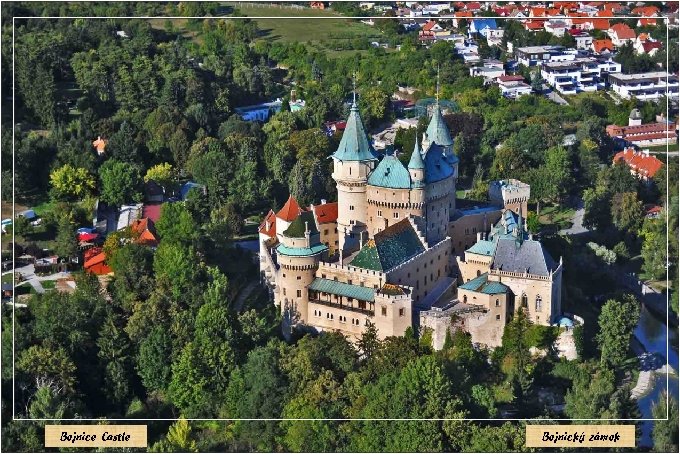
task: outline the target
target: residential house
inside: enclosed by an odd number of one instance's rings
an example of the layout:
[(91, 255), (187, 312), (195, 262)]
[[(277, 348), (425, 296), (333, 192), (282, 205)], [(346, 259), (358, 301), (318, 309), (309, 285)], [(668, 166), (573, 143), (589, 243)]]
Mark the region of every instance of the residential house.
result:
[(611, 74), (608, 76), (611, 89), (622, 98), (627, 99), (634, 97), (641, 101), (654, 100), (658, 100), (662, 97), (668, 95), (669, 98), (677, 100), (679, 97), (679, 86), (678, 76), (672, 75), (664, 71), (653, 72), (633, 74)]
[(106, 263), (106, 254), (104, 253), (102, 248), (96, 247), (95, 248), (91, 248), (85, 251), (84, 256), (84, 268), (86, 272), (92, 273), (98, 275), (105, 275), (113, 272), (112, 268)]
[(460, 28), (463, 23), (462, 21), (469, 21), (473, 16), (472, 12), (466, 11), (456, 11), (453, 15), (452, 23), (453, 27), (458, 28)]
[(164, 188), (153, 180), (150, 180), (144, 184), (145, 202), (152, 203), (162, 203), (165, 199), (165, 192)]
[(159, 240), (155, 230), (154, 221), (148, 218), (144, 218), (133, 221), (130, 227), (133, 233), (136, 236), (135, 241), (136, 243), (152, 247), (158, 246)]
[(475, 77), (483, 77), (485, 80), (485, 82), (490, 82), (497, 79), (500, 76), (504, 76), (505, 72), (504, 67), (502, 62), (498, 60), (485, 60), (482, 66), (476, 66), (470, 68), (470, 76)]
[(494, 31), (498, 29), (495, 19), (485, 18), (475, 18), (470, 21), (469, 30), (469, 34), (478, 34), (484, 37), (488, 37), (489, 34), (493, 34), (493, 30)]
[(598, 40), (593, 40), (592, 45), (592, 51), (597, 54), (611, 54), (614, 50), (614, 45), (610, 39), (600, 39)]
[(654, 156), (649, 154), (649, 150), (637, 151), (633, 148), (629, 148), (616, 154), (614, 157), (613, 162), (615, 164), (620, 161), (624, 162), (629, 166), (631, 173), (647, 183), (651, 182), (654, 176), (663, 166), (663, 162)]
[(551, 62), (570, 61), (575, 59), (577, 54), (577, 50), (567, 50), (562, 46), (546, 45), (548, 46), (534, 46), (522, 47), (515, 49), (514, 53), (517, 60), (522, 65), (530, 67), (538, 65), (547, 62)]
[(573, 94), (585, 91), (595, 91), (605, 88), (606, 78), (606, 74), (617, 73), (621, 72), (621, 65), (613, 60), (601, 60), (591, 57), (586, 57), (564, 62), (548, 62), (543, 64), (541, 68), (541, 75), (548, 85), (550, 85), (562, 94)]
[(634, 46), (636, 54), (648, 54), (649, 56), (653, 56), (663, 47), (661, 41), (655, 41), (647, 40), (642, 42), (636, 41)]
[(497, 82), (503, 96), (508, 98), (515, 99), (524, 95), (532, 93), (532, 88), (524, 82), (524, 78), (521, 76), (514, 76), (508, 75), (506, 76), (501, 76), (497, 78)]
[(101, 138), (101, 136), (99, 136), (96, 140), (92, 142), (93, 147), (95, 148), (97, 152), (100, 156), (104, 154), (106, 145), (107, 145), (107, 141)]
[(591, 49), (593, 42), (592, 36), (585, 32), (578, 30), (574, 29), (569, 31), (574, 38), (576, 42), (576, 48), (579, 49), (586, 50)]
[(326, 6), (324, 2), (316, 1), (312, 1), (314, 2), (310, 2), (310, 7), (313, 9), (325, 10)]
[(628, 43), (632, 43), (636, 39), (636, 35), (633, 29), (630, 28), (627, 24), (623, 23), (619, 23), (610, 27), (608, 31), (608, 35), (611, 39), (615, 47), (620, 47)]
[(642, 124), (642, 117), (638, 109), (633, 109), (629, 117), (629, 126), (608, 125), (605, 130), (610, 137), (620, 139), (628, 146), (656, 146), (677, 143), (676, 127), (675, 123), (666, 120), (662, 117), (655, 123)]

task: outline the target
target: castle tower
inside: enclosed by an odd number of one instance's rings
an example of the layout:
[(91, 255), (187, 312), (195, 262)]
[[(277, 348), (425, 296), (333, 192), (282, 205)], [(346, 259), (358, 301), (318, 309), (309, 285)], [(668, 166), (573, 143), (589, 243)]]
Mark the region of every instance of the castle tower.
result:
[(411, 156), (408, 166), (409, 171), (411, 178), (413, 182), (418, 182), (416, 181), (424, 182), (425, 163), (422, 157), (421, 151), (416, 137), (414, 149)]
[(332, 156), (334, 163), (334, 170), (332, 176), (336, 183), (338, 194), (338, 247), (342, 254), (354, 251), (359, 249), (361, 237), (367, 238), (367, 234), (361, 232), (367, 232), (367, 209), (366, 186), (368, 176), (378, 160), (365, 132), (355, 99), (353, 103), (343, 136), (337, 150)]
[(297, 216), (280, 236), (281, 242), (276, 249), (279, 268), (277, 272), (277, 291), (274, 302), (281, 307), (283, 318), (284, 334), (295, 324), (307, 322), (308, 317), (308, 294), (307, 287), (312, 283), (320, 261), (328, 251), (328, 247), (320, 242), (320, 233), (316, 227), (313, 212), (307, 211)]

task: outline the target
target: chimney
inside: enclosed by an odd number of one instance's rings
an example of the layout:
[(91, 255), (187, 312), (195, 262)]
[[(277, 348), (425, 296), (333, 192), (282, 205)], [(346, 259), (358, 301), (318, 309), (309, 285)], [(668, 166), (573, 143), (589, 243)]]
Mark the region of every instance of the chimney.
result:
[(482, 236), (482, 232), (480, 231), (481, 232), (477, 232), (477, 241), (481, 241), (483, 239)]
[(308, 221), (305, 221), (305, 233), (304, 231), (306, 243), (306, 247), (309, 248), (311, 247), (310, 238), (310, 233), (311, 233), (308, 227)]
[(363, 236), (364, 238), (364, 231), (361, 231), (360, 234), (360, 251), (363, 247), (364, 243)]

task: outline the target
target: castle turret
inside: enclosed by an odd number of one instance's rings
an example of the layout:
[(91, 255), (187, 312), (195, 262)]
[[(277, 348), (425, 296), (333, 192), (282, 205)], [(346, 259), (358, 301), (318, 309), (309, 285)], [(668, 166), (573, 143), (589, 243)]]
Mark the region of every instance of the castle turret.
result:
[(414, 183), (418, 181), (423, 182), (424, 180), (425, 163), (422, 157), (421, 151), (416, 137), (414, 149), (411, 156), (408, 166), (409, 171), (411, 178)]
[(278, 265), (276, 302), (281, 308), (284, 324), (284, 334), (292, 326), (307, 319), (308, 292), (307, 288), (313, 280), (320, 261), (324, 256), (329, 248), (320, 242), (320, 234), (314, 221), (314, 213), (307, 211), (297, 216), (280, 236), (281, 242), (276, 248)]
[(336, 181), (338, 193), (338, 248), (345, 253), (359, 249), (360, 232), (367, 230), (367, 214), (366, 185), (369, 174), (373, 169), (378, 159), (368, 139), (360, 117), (359, 110), (355, 100), (351, 107), (345, 130), (337, 150), (332, 156), (334, 163), (333, 179)]

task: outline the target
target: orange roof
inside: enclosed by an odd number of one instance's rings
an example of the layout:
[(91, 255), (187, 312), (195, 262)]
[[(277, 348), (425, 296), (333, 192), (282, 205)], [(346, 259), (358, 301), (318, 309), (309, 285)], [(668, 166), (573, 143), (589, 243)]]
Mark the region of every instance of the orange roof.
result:
[(657, 23), (657, 19), (652, 17), (643, 17), (638, 20), (638, 26), (655, 26)]
[(276, 214), (270, 209), (268, 213), (265, 217), (263, 221), (258, 228), (258, 232), (266, 235), (270, 238), (276, 236)]
[(618, 39), (632, 39), (636, 38), (634, 30), (624, 23), (619, 23), (611, 26), (610, 30), (616, 35)]
[(103, 252), (99, 252), (99, 253), (95, 255), (89, 259), (85, 261), (84, 266), (87, 269), (92, 267), (98, 264), (104, 263), (106, 260), (106, 254)]
[(599, 40), (593, 40), (592, 44), (594, 52), (599, 53), (600, 53), (606, 49), (606, 50), (613, 51), (614, 46), (613, 45), (612, 41), (609, 39), (601, 39)]
[(338, 213), (338, 205), (337, 201), (332, 203), (323, 203), (319, 205), (313, 206), (313, 209), (317, 219), (318, 224), (321, 224), (335, 222), (337, 221)]
[(640, 33), (640, 34), (637, 39), (642, 42), (643, 42), (649, 39), (649, 37), (647, 33)]
[(472, 12), (468, 11), (459, 11), (454, 13), (454, 17), (459, 18), (473, 17), (473, 16)]
[(525, 21), (524, 24), (525, 29), (530, 30), (534, 30), (543, 29), (544, 27), (544, 21), (539, 21), (536, 20), (532, 21)]
[(634, 8), (631, 12), (631, 13), (635, 15), (639, 15), (645, 17), (650, 17), (655, 15), (659, 13), (659, 9), (655, 6), (642, 6)]
[(422, 30), (425, 31), (430, 31), (437, 23), (436, 21), (432, 20), (433, 21), (429, 21), (423, 26)]
[(603, 6), (603, 10), (608, 11), (612, 13), (615, 13), (620, 11), (625, 8), (621, 5), (622, 4), (615, 2), (611, 2), (613, 3), (607, 3)]
[(153, 246), (158, 245), (158, 239), (154, 232), (155, 230), (154, 225), (152, 220), (148, 218), (141, 218), (143, 219), (134, 220), (131, 225), (131, 230), (137, 234), (138, 236), (136, 240), (137, 243), (142, 244)]
[(551, 8), (546, 10), (547, 15), (551, 16), (555, 16), (560, 14), (560, 12), (561, 12), (559, 8)]
[(664, 163), (657, 158), (641, 152), (636, 152), (634, 149), (630, 148), (616, 154), (613, 160), (614, 164), (621, 159), (633, 170), (639, 175), (647, 178), (651, 178), (660, 170)]
[(534, 7), (530, 8), (530, 15), (534, 17), (541, 17), (546, 15), (547, 9), (544, 7)]
[(103, 153), (105, 149), (106, 145), (106, 141), (99, 136), (96, 140), (92, 142), (93, 146), (96, 148), (98, 153)]
[(603, 19), (599, 18), (601, 19), (593, 19), (586, 22), (590, 22), (591, 24), (592, 29), (597, 30), (608, 30), (610, 27), (610, 23), (609, 19)]
[(302, 211), (298, 203), (292, 195), (290, 195), (287, 201), (281, 209), (276, 215), (279, 218), (286, 221), (291, 222), (299, 215)]

